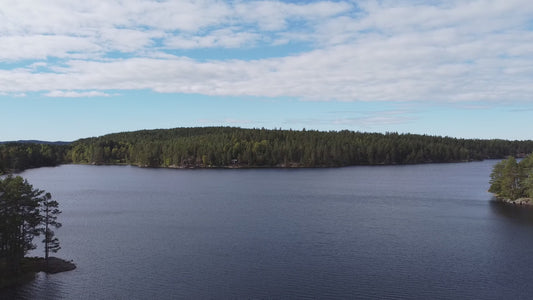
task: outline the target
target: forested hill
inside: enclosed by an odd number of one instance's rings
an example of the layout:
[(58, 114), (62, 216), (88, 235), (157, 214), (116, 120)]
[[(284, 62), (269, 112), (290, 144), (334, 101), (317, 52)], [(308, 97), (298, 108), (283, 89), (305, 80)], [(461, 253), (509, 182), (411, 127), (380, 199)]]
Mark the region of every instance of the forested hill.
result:
[(201, 167), (330, 167), (356, 165), (401, 164), (440, 162), (454, 162), (495, 158), (503, 158), (510, 155), (519, 156), (533, 152), (533, 141), (482, 140), (462, 139), (422, 135), (389, 133), (385, 134), (347, 131), (334, 132), (252, 129), (247, 129), (228, 127), (204, 127), (149, 130), (111, 134), (99, 137), (82, 139), (66, 145), (19, 143), (10, 143), (0, 144), (0, 172), (69, 163), (96, 164), (130, 164), (139, 166), (188, 168)]
[(347, 131), (334, 132), (252, 129), (246, 129), (227, 127), (205, 127), (201, 128), (180, 128), (161, 130), (146, 130), (111, 134), (100, 137), (79, 140), (71, 144), (65, 158), (66, 162), (104, 164), (129, 164), (153, 167), (327, 167), (355, 165), (404, 164), (439, 162), (454, 162), (495, 158), (503, 158), (509, 155), (519, 155), (533, 152), (533, 141), (482, 140), (462, 139), (422, 135), (390, 133), (384, 134)]

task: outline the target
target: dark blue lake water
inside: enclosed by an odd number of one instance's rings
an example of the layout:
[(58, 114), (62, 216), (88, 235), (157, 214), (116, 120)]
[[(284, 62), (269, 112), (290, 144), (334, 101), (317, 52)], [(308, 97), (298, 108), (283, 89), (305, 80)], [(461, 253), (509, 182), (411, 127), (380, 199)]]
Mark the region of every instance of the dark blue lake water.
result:
[(68, 165), (30, 170), (22, 173), (34, 186), (48, 191), (61, 203), (63, 227), (56, 232), (63, 248), (56, 256), (75, 261), (78, 267), (75, 271), (52, 275), (38, 274), (35, 281), (20, 287), (0, 292), (0, 298), (41, 299), (163, 299), (328, 298), (527, 299), (533, 296), (533, 219), (529, 210), (512, 208), (491, 201), (491, 194), (487, 193), (489, 175), (495, 160), (471, 163), (313, 169), (187, 170), (150, 169), (121, 166), (88, 166)]

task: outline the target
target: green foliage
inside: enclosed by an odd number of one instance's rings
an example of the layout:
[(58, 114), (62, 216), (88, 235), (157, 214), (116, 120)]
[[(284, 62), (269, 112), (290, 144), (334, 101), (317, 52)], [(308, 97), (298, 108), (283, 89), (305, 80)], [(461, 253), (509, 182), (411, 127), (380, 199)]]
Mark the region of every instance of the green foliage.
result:
[(44, 234), (44, 238), (42, 242), (44, 243), (45, 253), (45, 260), (48, 261), (49, 255), (50, 252), (55, 253), (62, 248), (59, 245), (59, 241), (54, 232), (51, 228), (59, 228), (63, 225), (57, 221), (57, 217), (61, 212), (58, 208), (58, 202), (51, 199), (51, 193), (46, 193), (43, 198), (41, 205), (41, 215), (43, 227), (41, 229), (41, 233)]
[(455, 162), (497, 158), (533, 152), (533, 141), (477, 140), (421, 135), (390, 133), (383, 134), (354, 132), (345, 130), (326, 132), (307, 130), (298, 131), (288, 130), (245, 129), (229, 127), (205, 127), (203, 128), (184, 128), (149, 130), (111, 134), (99, 137), (78, 140), (69, 145), (53, 145), (18, 143), (0, 144), (0, 173), (42, 166), (52, 166), (63, 163), (100, 164), (128, 164), (146, 167), (177, 167), (181, 168), (210, 167), (328, 167), (358, 165), (401, 164)]
[(490, 181), (490, 185), (489, 192), (500, 195), (502, 192), (502, 188), (503, 184), (502, 181), (504, 177), (503, 174), (503, 170), (506, 164), (505, 161), (501, 161), (495, 165), (494, 166), (492, 172), (490, 176), (491, 177)]
[(111, 134), (100, 137), (79, 140), (72, 144), (66, 156), (75, 163), (104, 164), (130, 164), (148, 167), (224, 167), (228, 166), (251, 167), (325, 167), (357, 165), (395, 164), (406, 164), (436, 162), (454, 162), (498, 158), (521, 153), (529, 153), (533, 151), (533, 141), (477, 140), (460, 139), (420, 135), (389, 133), (383, 134), (346, 131), (334, 132), (252, 129), (246, 129), (227, 127), (206, 127), (204, 128), (180, 128), (164, 130), (148, 130)]
[(7, 143), (3, 144), (0, 144), (0, 174), (10, 171), (23, 170), (30, 168), (46, 166), (55, 166), (65, 161), (65, 155), (70, 146), (66, 145), (36, 144), (28, 143)]
[(25, 254), (37, 246), (33, 243), (33, 238), (43, 233), (50, 242), (46, 246), (53, 251), (59, 245), (57, 240), (52, 237), (48, 231), (50, 227), (57, 227), (61, 225), (55, 220), (59, 212), (57, 209), (58, 203), (51, 200), (51, 195), (35, 188), (20, 176), (14, 177), (10, 175), (0, 180), (0, 266), (3, 272), (12, 273), (20, 273), (20, 263)]
[(533, 154), (531, 154), (519, 162), (512, 156), (496, 164), (492, 169), (489, 192), (493, 193), (500, 197), (513, 200), (525, 197), (533, 198)]

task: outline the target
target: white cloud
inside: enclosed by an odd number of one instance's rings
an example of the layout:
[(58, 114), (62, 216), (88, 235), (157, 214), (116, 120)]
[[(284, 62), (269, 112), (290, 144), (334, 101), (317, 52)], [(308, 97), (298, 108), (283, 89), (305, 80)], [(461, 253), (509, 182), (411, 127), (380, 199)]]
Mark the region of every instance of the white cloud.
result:
[(92, 42), (88, 39), (70, 36), (48, 35), (33, 35), (31, 36), (0, 36), (0, 61), (8, 61), (30, 59), (45, 59), (51, 57), (65, 58), (66, 57), (87, 57), (103, 49), (97, 44)]
[(25, 97), (28, 95), (25, 93), (14, 93), (0, 92), (0, 96), (6, 96), (10, 97), (19, 98)]
[(229, 29), (223, 29), (212, 31), (208, 35), (200, 36), (196, 35), (188, 36), (176, 36), (170, 37), (165, 40), (165, 47), (173, 49), (187, 49), (208, 48), (212, 48), (216, 47), (225, 48), (252, 47), (251, 46), (262, 37), (259, 34), (251, 32), (235, 32), (234, 30), (227, 28)]
[[(275, 97), (284, 96), (313, 100), (374, 101), (529, 101), (533, 91), (533, 7), (528, 0), (422, 1), (384, 1), (338, 2), (322, 1), (300, 4), (271, 1), (234, 2), (210, 1), (128, 1), (127, 5), (120, 1), (101, 1), (87, 2), (57, 0), (41, 4), (30, 1), (7, 1), (0, 4), (0, 62), (32, 60), (26, 67), (0, 69), (0, 92), (21, 93), (31, 91), (48, 92), (47, 96), (77, 95), (101, 93), (107, 95), (106, 90), (125, 90), (148, 89), (164, 93), (197, 93), (209, 95), (245, 95)], [(252, 51), (268, 45), (290, 45), (291, 42), (305, 42), (316, 48), (309, 51), (284, 57), (249, 60), (218, 60), (208, 57), (198, 60), (175, 56), (171, 50), (217, 48), (227, 51), (240, 47)], [(60, 58), (59, 64), (49, 58)]]
[(75, 91), (52, 91), (45, 94), (46, 97), (59, 97), (70, 98), (91, 97), (103, 97), (112, 96), (109, 94), (98, 91), (85, 91), (81, 92)]
[[(92, 53), (103, 49), (102, 56), (108, 51), (144, 52), (161, 38), (165, 45), (181, 49), (220, 47), (228, 48), (237, 47), (248, 41), (256, 40), (259, 34), (255, 28), (271, 31), (277, 31), (286, 28), (287, 23), (297, 20), (311, 22), (317, 22), (349, 10), (352, 6), (346, 3), (324, 2), (305, 4), (290, 4), (276, 1), (226, 2), (214, 0), (194, 1), (190, 0), (174, 1), (153, 1), (139, 0), (123, 2), (119, 1), (92, 1), (88, 2), (76, 1), (52, 0), (45, 3), (23, 0), (17, 1), (7, 0), (0, 3), (0, 15), (3, 19), (0, 23), (0, 36), (4, 37), (0, 44), (4, 46), (0, 54), (0, 59), (11, 60), (51, 57), (65, 57), (67, 53), (83, 51)], [(235, 26), (239, 27), (241, 31), (234, 31)], [(22, 47), (22, 53), (15, 52)]]
[(348, 12), (352, 9), (352, 5), (344, 2), (332, 2), (326, 1), (314, 3), (300, 4), (285, 3), (276, 1), (253, 1), (251, 2), (239, 2), (235, 7), (235, 14), (247, 23), (256, 23), (261, 29), (269, 31), (275, 31), (283, 29), (287, 27), (289, 22), (294, 21), (320, 22), (320, 20)]
[(105, 28), (100, 31), (98, 38), (100, 40), (97, 42), (110, 51), (131, 52), (136, 52), (154, 45), (154, 39), (163, 37), (165, 32), (153, 30), (138, 30), (119, 28)]

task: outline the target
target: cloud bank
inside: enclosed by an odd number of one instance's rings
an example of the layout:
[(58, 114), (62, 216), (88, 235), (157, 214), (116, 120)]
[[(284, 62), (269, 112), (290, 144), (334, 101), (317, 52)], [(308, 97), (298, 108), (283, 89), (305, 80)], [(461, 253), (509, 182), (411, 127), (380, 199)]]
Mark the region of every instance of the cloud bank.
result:
[[(396, 1), (316, 1), (292, 3), (273, 1), (88, 1), (57, 1), (43, 3), (32, 1), (3, 1), (0, 6), (0, 92), (7, 94), (38, 92), (49, 97), (109, 96), (111, 91), (148, 89), (160, 93), (188, 93), (227, 96), (287, 97), (317, 101), (422, 101), (427, 102), (530, 101), (533, 93), (533, 7), (528, 0)], [(244, 50), (255, 59), (243, 59), (238, 55)], [(216, 53), (225, 53), (234, 58), (223, 58)], [(268, 50), (277, 51), (278, 55), (268, 55)]]

